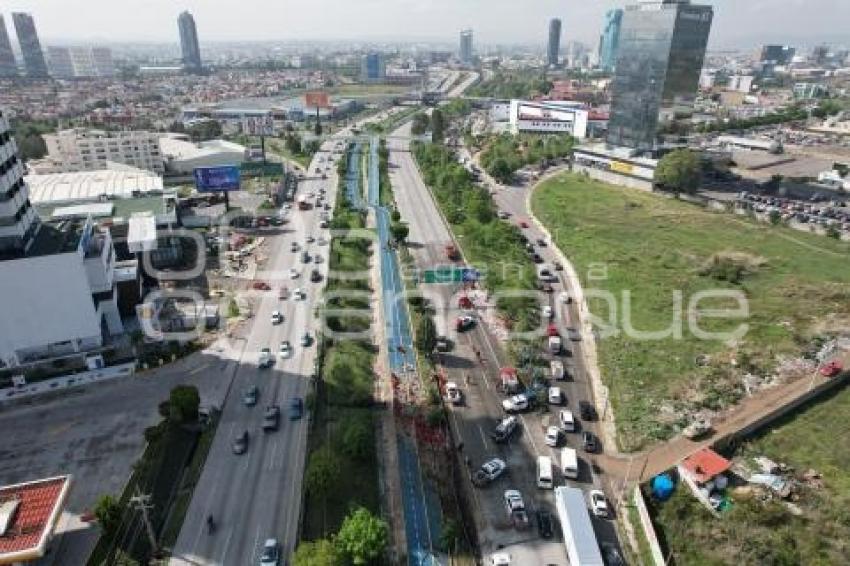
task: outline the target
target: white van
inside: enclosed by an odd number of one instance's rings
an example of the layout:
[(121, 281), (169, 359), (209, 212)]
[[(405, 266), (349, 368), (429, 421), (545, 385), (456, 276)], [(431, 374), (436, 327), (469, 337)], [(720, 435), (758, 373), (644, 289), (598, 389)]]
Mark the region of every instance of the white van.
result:
[(561, 471), (564, 477), (572, 479), (578, 479), (578, 474), (579, 476), (577, 454), (575, 449), (568, 447), (561, 448)]
[(559, 360), (551, 360), (550, 363), (551, 375), (552, 379), (558, 381), (565, 380), (566, 376), (565, 369), (563, 363)]
[(554, 487), (553, 472), (553, 467), (551, 458), (547, 456), (539, 456), (537, 462), (537, 484), (540, 489), (551, 489)]

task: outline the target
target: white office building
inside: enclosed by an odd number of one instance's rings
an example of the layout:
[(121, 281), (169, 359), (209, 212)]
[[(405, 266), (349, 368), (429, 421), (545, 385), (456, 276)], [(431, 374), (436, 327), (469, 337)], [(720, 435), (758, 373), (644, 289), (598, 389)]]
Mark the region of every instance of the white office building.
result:
[(10, 134), (8, 119), (0, 112), (0, 314), (0, 370), (19, 370), (23, 373), (31, 366), (66, 357), (85, 356), (87, 360), (99, 358), (99, 350), (114, 336), (124, 331), (117, 305), (114, 247), (109, 230), (97, 228), (90, 217), (68, 219), (55, 223), (42, 223), (30, 204), (27, 185), (23, 181), (23, 169), (17, 156), (17, 146)]
[(55, 134), (43, 135), (49, 154), (43, 159), (30, 162), (29, 166), (34, 174), (48, 174), (109, 169), (109, 162), (127, 165), (161, 174), (165, 170), (160, 149), (158, 133), (145, 131), (129, 131), (111, 132), (78, 128), (61, 131)]
[(177, 175), (191, 175), (195, 168), (234, 165), (239, 165), (248, 159), (245, 146), (224, 140), (211, 140), (204, 142), (196, 143), (189, 141), (185, 135), (179, 134), (168, 134), (160, 139), (160, 145), (167, 173)]
[(539, 102), (519, 100), (511, 100), (509, 120), (511, 133), (541, 133), (568, 134), (578, 139), (585, 139), (587, 135), (588, 118), (589, 114), (582, 103), (563, 101), (551, 101)]

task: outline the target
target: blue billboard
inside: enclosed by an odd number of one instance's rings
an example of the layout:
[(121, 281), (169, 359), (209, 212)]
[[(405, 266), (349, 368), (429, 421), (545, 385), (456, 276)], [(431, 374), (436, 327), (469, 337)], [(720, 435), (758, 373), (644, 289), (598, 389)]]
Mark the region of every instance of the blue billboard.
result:
[(240, 168), (237, 166), (221, 166), (217, 167), (202, 167), (193, 169), (193, 176), (195, 181), (195, 185), (198, 192), (212, 192), (235, 191), (240, 189)]

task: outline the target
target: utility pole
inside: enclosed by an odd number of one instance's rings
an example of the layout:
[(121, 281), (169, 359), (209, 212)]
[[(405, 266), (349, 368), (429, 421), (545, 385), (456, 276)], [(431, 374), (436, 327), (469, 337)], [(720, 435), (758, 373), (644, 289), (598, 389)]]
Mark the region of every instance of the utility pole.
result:
[(149, 510), (153, 508), (153, 506), (150, 502), (151, 495), (147, 494), (142, 494), (137, 486), (135, 496), (131, 497), (130, 502), (135, 505), (136, 509), (141, 512), (143, 520), (149, 540), (149, 542), (154, 554), (158, 552), (159, 549), (149, 515)]

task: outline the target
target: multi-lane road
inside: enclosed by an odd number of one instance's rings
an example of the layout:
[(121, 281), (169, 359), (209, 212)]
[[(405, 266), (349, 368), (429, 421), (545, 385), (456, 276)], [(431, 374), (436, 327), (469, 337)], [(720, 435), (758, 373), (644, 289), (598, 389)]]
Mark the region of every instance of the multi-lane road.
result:
[[(481, 308), (475, 308), (476, 326), (463, 334), (453, 333), (453, 321), (459, 313), (457, 301), (463, 291), (456, 287), (441, 285), (425, 285), (423, 290), (436, 306), (438, 331), (454, 337), (456, 347), (441, 360), (449, 379), (458, 383), (463, 391), (466, 402), (450, 411), (450, 421), (456, 441), (462, 448), (458, 456), (473, 469), (495, 456), (506, 461), (510, 474), (485, 490), (473, 488), (470, 482), (465, 487), (470, 491), (481, 550), (484, 555), (500, 550), (509, 552), (516, 564), (568, 564), (563, 542), (556, 537), (548, 540), (538, 537), (536, 531), (517, 531), (509, 525), (502, 501), (502, 492), (509, 488), (520, 489), (532, 514), (541, 507), (555, 513), (553, 492), (538, 490), (536, 483), (536, 456), (549, 455), (557, 466), (560, 450), (548, 447), (544, 442), (543, 419), (537, 413), (520, 416), (522, 432), (517, 439), (506, 445), (496, 445), (489, 435), (498, 420), (506, 416), (500, 403), (505, 397), (499, 389), (499, 368), (508, 364), (503, 349), (488, 327)], [(403, 218), (410, 223), (410, 246), (418, 267), (423, 269), (446, 264), (444, 245), (452, 241), (451, 234), (404, 141), (409, 134), (409, 123), (395, 131), (396, 140), (391, 145), (390, 170), (395, 196)], [(567, 405), (577, 416), (579, 400), (593, 400), (581, 353), (581, 342), (566, 345), (571, 355), (560, 357), (574, 379), (558, 383), (566, 395)], [(511, 222), (526, 217), (524, 190), (499, 188), (494, 194), (498, 206), (511, 214)], [(578, 321), (576, 307), (555, 303), (558, 292), (569, 287), (562, 277), (553, 296), (541, 294), (541, 302), (554, 307), (562, 335), (569, 321)], [(586, 490), (604, 485), (592, 466), (593, 456), (582, 453), (578, 447), (583, 464), (578, 482), (564, 479), (563, 484), (579, 486)], [(615, 529), (609, 521), (594, 520), (600, 541), (616, 542)], [(553, 251), (548, 245), (537, 250), (550, 265), (556, 259)], [(532, 242), (542, 238), (530, 222), (525, 234)], [(566, 443), (575, 448), (580, 444), (577, 434), (569, 434)], [(595, 423), (582, 423), (585, 429), (595, 430)]]
[[(233, 379), (222, 409), (219, 428), (172, 555), (171, 564), (256, 564), (265, 539), (272, 538), (279, 542), (284, 556), (290, 555), (296, 545), (302, 496), (301, 487), (306, 448), (307, 418), (289, 421), (288, 410), (291, 399), (306, 397), (316, 354), (315, 339), (317, 327), (314, 311), (324, 283), (310, 283), (309, 274), (315, 268), (326, 274), (328, 246), (318, 243), (319, 238), (329, 239), (327, 231), (319, 229), (319, 211), (314, 208), (306, 211), (288, 210), (287, 222), (276, 235), (272, 230), (265, 236), (269, 247), (267, 264), (259, 268), (255, 279), (268, 282), (271, 291), (258, 291), (250, 329), (244, 339), (232, 341), (221, 353), (236, 359), (235, 375), (221, 378)], [(337, 184), (335, 165), (327, 160), (336, 141), (328, 140), (314, 159), (306, 179), (299, 187), (299, 193), (318, 194), (320, 188), (325, 188), (327, 201), (333, 205)], [(262, 432), (261, 425), (265, 408), (273, 403), (281, 407), (280, 427), (277, 431)], [(249, 434), (248, 450), (240, 456), (233, 453), (232, 440), (244, 430)], [(248, 407), (242, 401), (243, 392), (253, 385), (259, 387), (259, 400), (256, 406)], [(262, 348), (270, 348), (275, 357), (274, 366), (263, 370), (257, 365)], [(294, 351), (288, 359), (277, 354), (283, 340), (289, 341)], [(306, 291), (306, 300), (296, 300), (291, 292), (300, 287)], [(274, 310), (283, 314), (283, 323), (274, 325), (271, 320)], [(309, 346), (303, 347), (300, 340), (306, 331), (314, 338)], [(280, 287), (288, 287), (290, 297), (282, 301), (277, 294)], [(301, 253), (304, 249), (313, 257), (309, 263), (301, 263)], [(206, 520), (212, 517), (216, 528), (210, 534)], [(327, 180), (315, 174), (317, 167), (326, 172)], [(290, 267), (300, 272), (297, 278), (290, 279)], [(299, 244), (299, 252), (291, 251), (292, 242)], [(312, 236), (318, 241), (307, 244), (307, 236)], [(316, 255), (325, 260), (316, 264)]]

